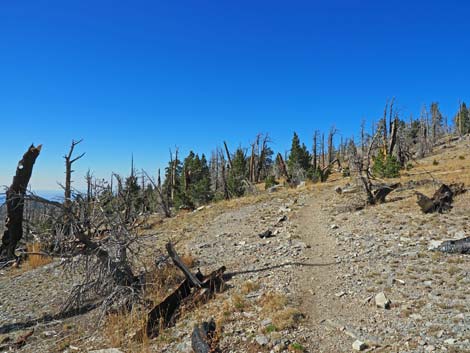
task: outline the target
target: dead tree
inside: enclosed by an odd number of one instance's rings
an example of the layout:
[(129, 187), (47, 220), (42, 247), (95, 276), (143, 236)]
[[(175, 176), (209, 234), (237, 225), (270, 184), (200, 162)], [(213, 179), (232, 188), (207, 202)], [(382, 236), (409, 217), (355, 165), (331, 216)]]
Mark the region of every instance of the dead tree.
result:
[(15, 250), (17, 245), (22, 238), (23, 234), (23, 223), (24, 201), (26, 190), (32, 174), (34, 164), (41, 151), (42, 145), (37, 146), (31, 145), (17, 165), (16, 173), (11, 184), (6, 193), (7, 217), (5, 221), (5, 229), (2, 239), (2, 243), (0, 246), (0, 258), (5, 258), (7, 261), (15, 258)]
[(328, 136), (328, 142), (327, 140), (328, 147), (327, 145), (328, 150), (327, 151), (328, 155), (327, 157), (328, 165), (332, 163), (334, 158), (333, 157), (333, 148), (334, 150), (333, 142), (333, 138), (337, 131), (335, 127), (333, 126), (330, 130)]
[(357, 156), (357, 149), (352, 150), (356, 153), (352, 157), (354, 161), (359, 177), (363, 185), (364, 189), (366, 193), (366, 201), (368, 205), (373, 205), (385, 202), (385, 199), (388, 194), (400, 186), (398, 183), (390, 185), (383, 185), (378, 187), (372, 183), (372, 175), (370, 171), (370, 167), (372, 156), (373, 151), (377, 146), (376, 142), (378, 138), (380, 133), (380, 128), (373, 137), (368, 148), (366, 156)]
[(312, 160), (313, 170), (316, 171), (318, 166), (318, 154), (317, 149), (318, 145), (317, 137), (318, 139), (318, 131), (315, 131), (314, 134), (313, 138), (312, 155)]
[(255, 181), (256, 183), (260, 182), (261, 178), (261, 173), (266, 166), (266, 164), (268, 156), (268, 148), (269, 150), (268, 143), (270, 142), (269, 135), (265, 133), (260, 149), (259, 154), (256, 171), (255, 177)]
[(177, 267), (181, 269), (185, 276), (185, 280), (170, 294), (165, 298), (148, 313), (147, 320), (146, 333), (148, 337), (157, 337), (162, 328), (173, 326), (183, 310), (187, 310), (205, 302), (211, 298), (213, 294), (222, 290), (224, 286), (224, 282), (223, 275), (226, 269), (224, 265), (205, 277), (199, 270), (194, 276), (179, 258), (171, 243), (166, 244), (167, 252)]
[(251, 144), (251, 154), (249, 162), (249, 179), (250, 183), (253, 183), (255, 180), (255, 148), (258, 144), (259, 146), (259, 136), (258, 134), (256, 142)]
[(230, 170), (231, 168), (232, 170), (232, 161), (230, 153), (226, 142), (224, 140), (224, 145), (225, 149), (228, 162)]
[(465, 192), (466, 190), (462, 184), (453, 184), (449, 185), (443, 184), (435, 191), (434, 195), (430, 198), (423, 194), (416, 191), (417, 198), (417, 202), (421, 209), (423, 213), (429, 213), (436, 212), (441, 213), (450, 210), (452, 207), (453, 197), (460, 194)]
[(287, 170), (287, 168), (283, 158), (281, 154), (279, 152), (276, 159), (282, 176), (283, 175), (285, 177), (287, 182), (290, 183), (291, 179), (291, 178)]
[(147, 177), (147, 178), (153, 186), (153, 188), (155, 191), (157, 198), (157, 202), (161, 208), (166, 218), (167, 217), (171, 217), (170, 202), (164, 194), (163, 191), (161, 184), (160, 177), (160, 169), (158, 169), (158, 173), (157, 182), (156, 184), (153, 179), (148, 175), (146, 171), (142, 171)]
[(72, 167), (73, 163), (83, 157), (86, 153), (82, 153), (82, 154), (72, 159), (72, 155), (75, 147), (83, 141), (82, 139), (77, 141), (73, 140), (72, 141), (68, 154), (64, 156), (66, 171), (65, 169), (66, 178), (65, 176), (64, 197), (64, 207), (67, 213), (71, 213), (72, 195), (72, 186), (71, 188), (72, 180), (72, 174), (73, 172)]

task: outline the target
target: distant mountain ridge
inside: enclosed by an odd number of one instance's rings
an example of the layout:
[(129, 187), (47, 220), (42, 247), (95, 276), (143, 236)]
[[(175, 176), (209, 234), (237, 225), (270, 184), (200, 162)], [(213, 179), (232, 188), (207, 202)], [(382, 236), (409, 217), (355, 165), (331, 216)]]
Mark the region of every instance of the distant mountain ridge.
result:
[[(33, 192), (34, 194), (46, 199), (55, 201), (59, 201), (63, 200), (63, 191), (59, 190), (34, 190)], [(6, 200), (6, 196), (5, 193), (1, 193), (0, 196), (0, 205), (4, 204)]]

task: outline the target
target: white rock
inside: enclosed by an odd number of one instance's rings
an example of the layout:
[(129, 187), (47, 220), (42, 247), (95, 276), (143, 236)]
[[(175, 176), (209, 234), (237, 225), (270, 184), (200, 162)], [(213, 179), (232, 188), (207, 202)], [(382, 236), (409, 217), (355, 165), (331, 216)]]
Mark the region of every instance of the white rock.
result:
[(375, 297), (375, 300), (376, 306), (381, 308), (388, 309), (390, 308), (391, 301), (387, 298), (383, 292), (379, 292)]
[(257, 343), (261, 346), (265, 346), (269, 343), (269, 339), (266, 336), (262, 335), (257, 335), (255, 339)]
[(366, 349), (367, 348), (367, 344), (359, 340), (357, 340), (352, 344), (352, 348), (357, 351), (361, 351)]

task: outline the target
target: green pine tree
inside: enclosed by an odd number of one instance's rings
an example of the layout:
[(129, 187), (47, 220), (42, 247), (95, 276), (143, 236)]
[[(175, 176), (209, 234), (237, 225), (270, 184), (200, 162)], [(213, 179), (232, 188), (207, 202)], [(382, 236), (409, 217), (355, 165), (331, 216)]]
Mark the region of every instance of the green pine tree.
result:
[(308, 172), (311, 166), (310, 163), (311, 157), (305, 144), (300, 145), (300, 140), (297, 134), (294, 131), (290, 153), (287, 162), (288, 169), (290, 174), (293, 175), (299, 172), (306, 173)]
[(248, 175), (248, 166), (244, 151), (240, 146), (236, 151), (232, 161), (232, 167), (229, 172), (227, 183), (228, 188), (231, 195), (238, 197), (244, 195), (245, 191), (245, 181)]
[(463, 135), (464, 134), (470, 133), (470, 113), (466, 106), (465, 102), (461, 104), (461, 105), (458, 113), (455, 115), (454, 120), (455, 127), (459, 133)]

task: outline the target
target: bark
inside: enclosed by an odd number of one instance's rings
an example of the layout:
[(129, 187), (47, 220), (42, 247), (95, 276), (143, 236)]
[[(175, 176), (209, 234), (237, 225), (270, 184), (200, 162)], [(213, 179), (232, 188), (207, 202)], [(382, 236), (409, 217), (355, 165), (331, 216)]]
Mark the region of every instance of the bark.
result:
[(470, 254), (470, 237), (467, 237), (462, 239), (445, 241), (437, 247), (437, 250), (443, 252), (449, 253), (466, 254)]
[(192, 348), (195, 353), (211, 353), (217, 351), (216, 344), (217, 344), (215, 336), (216, 325), (214, 321), (212, 320), (208, 322), (204, 322), (200, 325), (196, 325), (193, 330), (191, 337)]
[(16, 170), (16, 174), (11, 185), (8, 189), (6, 194), (7, 216), (5, 223), (6, 229), (2, 238), (2, 243), (0, 247), (0, 257), (4, 257), (8, 260), (15, 258), (15, 250), (18, 243), (21, 239), (23, 235), (23, 223), (24, 201), (26, 190), (32, 174), (34, 164), (40, 153), (42, 145), (37, 146), (31, 145), (19, 162)]
[(286, 177), (286, 181), (289, 183), (291, 178), (290, 177), (288, 173), (286, 165), (282, 156), (279, 152), (277, 156), (277, 161), (278, 161), (281, 173), (283, 175)]
[(421, 193), (417, 192), (417, 202), (421, 209), (423, 213), (430, 213), (437, 212), (441, 213), (450, 210), (452, 207), (453, 197), (466, 191), (463, 184), (452, 184), (449, 186), (443, 183), (430, 199), (425, 195)]
[(227, 157), (227, 158), (229, 165), (230, 169), (232, 169), (232, 162), (230, 153), (226, 142), (224, 140), (224, 145)]
[(174, 325), (181, 312), (185, 312), (210, 299), (214, 293), (222, 290), (224, 282), (223, 278), (223, 274), (226, 270), (224, 266), (206, 276), (199, 272), (193, 275), (185, 265), (181, 261), (178, 255), (170, 243), (167, 243), (167, 251), (174, 262), (185, 274), (186, 278), (179, 286), (160, 303), (153, 308), (147, 315), (147, 320), (146, 333), (148, 337), (156, 337), (162, 328)]

